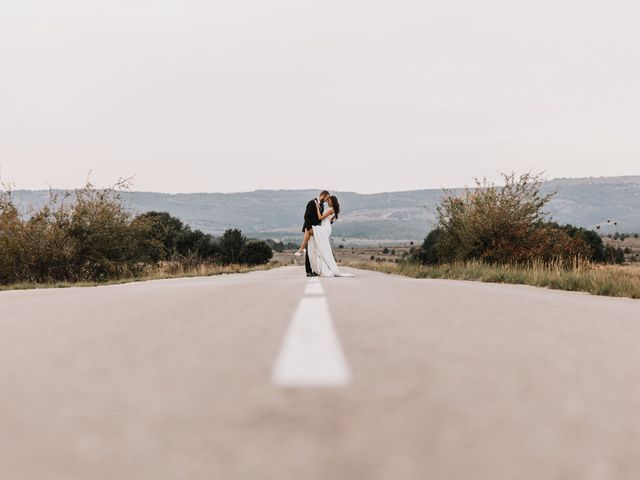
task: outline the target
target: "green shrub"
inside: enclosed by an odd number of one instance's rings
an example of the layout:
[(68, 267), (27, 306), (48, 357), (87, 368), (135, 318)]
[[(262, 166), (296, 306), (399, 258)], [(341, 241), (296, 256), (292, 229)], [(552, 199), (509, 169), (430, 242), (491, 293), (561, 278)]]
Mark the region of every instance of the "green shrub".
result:
[(608, 245), (606, 245), (604, 254), (606, 263), (615, 264), (620, 264), (624, 263), (625, 259), (624, 252), (621, 248)]
[(219, 242), (221, 257), (223, 263), (232, 264), (239, 263), (240, 258), (240, 254), (245, 243), (246, 243), (246, 239), (239, 229), (227, 229), (220, 239)]
[[(572, 238), (582, 239), (589, 247), (589, 252), (588, 259), (597, 262), (605, 262), (604, 245), (602, 239), (595, 231), (582, 228), (567, 224), (560, 227), (563, 230)], [(551, 225), (557, 225), (556, 223)]]
[(259, 265), (268, 263), (273, 256), (273, 249), (264, 241), (253, 240), (248, 242), (242, 247), (239, 258), (239, 263), (250, 265)]
[(228, 230), (219, 241), (199, 230), (193, 230), (178, 219), (165, 212), (148, 212), (134, 217), (121, 202), (120, 191), (129, 186), (125, 180), (108, 189), (96, 189), (90, 183), (81, 189), (59, 193), (51, 192), (48, 203), (40, 209), (22, 212), (15, 206), (10, 190), (0, 190), (0, 284), (24, 282), (32, 283), (94, 281), (100, 282), (143, 275), (148, 268), (166, 260), (172, 260), (190, 268), (203, 263), (224, 264), (244, 262), (255, 265), (268, 262), (272, 255), (272, 249), (264, 242), (248, 242), (239, 230)]
[[(199, 230), (193, 230), (187, 225), (177, 239), (177, 250), (178, 258), (194, 256), (203, 260), (225, 263), (221, 261), (222, 255), (222, 250), (219, 244), (210, 234), (206, 234)], [(226, 262), (229, 263), (238, 263), (236, 262)]]
[(178, 243), (185, 230), (185, 226), (182, 221), (166, 212), (161, 212), (151, 211), (139, 215), (132, 221), (133, 225), (137, 224), (146, 225), (146, 229), (147, 235), (142, 239), (144, 246), (147, 250), (147, 254), (149, 258), (156, 261), (168, 259), (178, 252)]
[(418, 260), (423, 264), (429, 264), (431, 265), (439, 263), (438, 251), (437, 247), (439, 238), (442, 231), (439, 229), (433, 229), (427, 236), (422, 246), (418, 252)]

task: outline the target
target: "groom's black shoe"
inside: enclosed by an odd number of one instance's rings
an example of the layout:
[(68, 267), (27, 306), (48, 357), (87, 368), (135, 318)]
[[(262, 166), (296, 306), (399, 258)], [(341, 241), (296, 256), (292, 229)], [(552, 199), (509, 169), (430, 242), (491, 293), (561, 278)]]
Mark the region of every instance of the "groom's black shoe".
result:
[(319, 275), (315, 273), (307, 273), (306, 276), (309, 277), (316, 277)]

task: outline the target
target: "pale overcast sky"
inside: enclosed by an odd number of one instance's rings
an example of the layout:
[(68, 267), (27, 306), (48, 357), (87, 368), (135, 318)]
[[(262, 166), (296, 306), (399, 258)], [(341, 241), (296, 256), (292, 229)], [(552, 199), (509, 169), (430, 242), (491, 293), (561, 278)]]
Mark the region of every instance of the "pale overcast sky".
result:
[(0, 165), (2, 177), (19, 188), (73, 187), (82, 184), (90, 170), (95, 183), (106, 184), (122, 176), (134, 175), (137, 190), (180, 192), (322, 187), (344, 191), (373, 192), (463, 185), (479, 174), (494, 178), (497, 171), (545, 170), (548, 177), (640, 174), (640, 2), (608, 0), (455, 0), (451, 1), (363, 0), (193, 0), (189, 1), (149, 0), (0, 0)]

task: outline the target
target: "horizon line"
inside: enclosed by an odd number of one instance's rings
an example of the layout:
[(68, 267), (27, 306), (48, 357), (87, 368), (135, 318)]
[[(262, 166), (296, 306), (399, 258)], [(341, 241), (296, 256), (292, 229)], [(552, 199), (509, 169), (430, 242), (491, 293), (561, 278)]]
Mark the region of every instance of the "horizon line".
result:
[[(261, 188), (250, 190), (232, 191), (228, 192), (214, 191), (194, 191), (190, 192), (182, 191), (174, 192), (147, 190), (137, 190), (133, 188), (131, 189), (118, 190), (124, 192), (172, 195), (194, 195), (205, 194), (234, 195), (247, 194), (261, 192), (276, 192), (280, 191), (297, 192), (320, 191), (324, 188), (275, 188), (271, 189)], [(390, 190), (374, 192), (360, 192), (353, 190), (332, 190), (337, 193), (346, 193), (360, 195), (377, 195), (395, 193), (407, 193), (434, 190), (461, 189), (470, 188), (469, 184), (464, 186), (434, 187), (418, 188), (403, 190)], [(556, 177), (546, 180), (542, 183), (565, 180), (616, 179), (640, 177), (640, 174), (631, 174), (627, 175), (599, 176), (575, 177)], [(84, 187), (73, 187), (69, 188), (59, 187), (51, 187), (47, 188), (19, 188), (9, 190), (15, 192), (25, 191), (32, 192), (63, 191), (72, 191), (80, 189)], [(8, 191), (0, 185), (0, 192)], [(99, 189), (103, 189), (108, 187), (95, 187)]]

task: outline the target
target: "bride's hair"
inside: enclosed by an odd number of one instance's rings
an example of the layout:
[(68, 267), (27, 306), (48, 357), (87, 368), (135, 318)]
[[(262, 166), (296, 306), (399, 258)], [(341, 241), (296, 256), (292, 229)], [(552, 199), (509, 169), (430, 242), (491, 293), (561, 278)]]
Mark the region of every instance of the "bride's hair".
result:
[(336, 196), (332, 195), (333, 196), (330, 196), (331, 201), (333, 210), (334, 210), (335, 219), (337, 219), (340, 212), (340, 206), (338, 200)]

